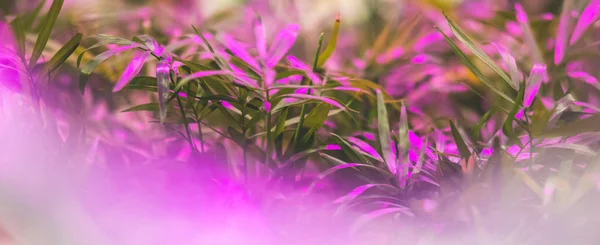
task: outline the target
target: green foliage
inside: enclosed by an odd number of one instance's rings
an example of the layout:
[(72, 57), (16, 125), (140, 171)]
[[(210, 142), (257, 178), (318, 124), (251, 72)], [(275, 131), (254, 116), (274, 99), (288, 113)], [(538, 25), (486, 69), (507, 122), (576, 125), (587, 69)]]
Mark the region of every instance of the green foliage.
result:
[(57, 19), (63, 4), (64, 0), (54, 0), (48, 13), (44, 19), (41, 23), (40, 32), (36, 42), (29, 62), (29, 66), (32, 66), (36, 64), (44, 49), (49, 39), (55, 23)]
[[(358, 233), (376, 219), (390, 218), (395, 224), (418, 220), (421, 228), (413, 230), (420, 234), (437, 223), (446, 225), (463, 224), (487, 239), (492, 236), (495, 215), (515, 209), (526, 210), (536, 217), (564, 217), (593, 191), (598, 170), (597, 155), (597, 133), (600, 129), (599, 109), (587, 101), (599, 94), (587, 87), (572, 84), (574, 79), (565, 62), (549, 67), (547, 77), (530, 107), (524, 109), (523, 102), (529, 84), (517, 85), (520, 68), (532, 63), (543, 62), (545, 58), (516, 56), (517, 61), (507, 61), (508, 75), (495, 60), (503, 60), (487, 53), (457, 23), (446, 17), (451, 33), (440, 32), (445, 42), (440, 41), (433, 51), (415, 47), (421, 33), (425, 25), (419, 19), (387, 24), (380, 32), (374, 31), (375, 42), (361, 45), (357, 52), (366, 65), (361, 69), (345, 61), (348, 54), (340, 53), (343, 61), (331, 67), (341, 67), (342, 71), (324, 68), (331, 56), (344, 38), (337, 19), (323, 51), (324, 34), (317, 43), (306, 44), (311, 53), (297, 56), (313, 61), (308, 65), (283, 61), (268, 67), (252, 45), (242, 45), (248, 56), (225, 48), (223, 41), (206, 34), (208, 29), (192, 27), (193, 33), (175, 39), (155, 30), (148, 30), (158, 41), (149, 35), (135, 36), (131, 39), (101, 34), (84, 39), (80, 32), (62, 45), (44, 65), (44, 75), (55, 74), (64, 63), (79, 68), (79, 88), (83, 91), (92, 74), (102, 75), (108, 83), (114, 82), (112, 74), (127, 70), (128, 49), (150, 53), (140, 71), (111, 102), (111, 110), (130, 113), (148, 112), (161, 130), (172, 133), (191, 150), (189, 162), (202, 162), (205, 155), (227, 155), (227, 174), (243, 180), (250, 186), (254, 177), (268, 185), (291, 183), (294, 188), (306, 188), (305, 196), (313, 194), (321, 182), (333, 183), (335, 215), (357, 212), (362, 214), (353, 223), (353, 232)], [(27, 36), (35, 30), (39, 31), (26, 68), (30, 71), (53, 42), (51, 34), (58, 35), (55, 25), (64, 1), (55, 1), (37, 29), (33, 28), (43, 3), (29, 13), (17, 16), (11, 23), (21, 60), (25, 60), (28, 44)], [(523, 40), (515, 38), (516, 46), (531, 46), (547, 57), (551, 52), (534, 43), (548, 25), (535, 20)], [(485, 26), (503, 26), (516, 18), (512, 13), (497, 13)], [(422, 66), (409, 58), (424, 54), (433, 60)], [(453, 92), (454, 83), (468, 84), (472, 92)], [(387, 57), (397, 47), (405, 52), (387, 61), (378, 57)], [(166, 67), (159, 79), (153, 75), (159, 62)], [(436, 203), (431, 210), (423, 210), (426, 202)], [(501, 231), (503, 235), (520, 236), (518, 232)], [(92, 91), (91, 97), (99, 96), (105, 91)], [(463, 67), (468, 75), (455, 75)], [(297, 83), (281, 82), (299, 77)], [(387, 84), (393, 78), (404, 83)], [(69, 62), (72, 55), (77, 55), (77, 62)], [(578, 59), (566, 53), (565, 60)], [(443, 72), (428, 70), (435, 65)], [(33, 85), (39, 79), (30, 76)], [(458, 129), (470, 129), (465, 135)]]

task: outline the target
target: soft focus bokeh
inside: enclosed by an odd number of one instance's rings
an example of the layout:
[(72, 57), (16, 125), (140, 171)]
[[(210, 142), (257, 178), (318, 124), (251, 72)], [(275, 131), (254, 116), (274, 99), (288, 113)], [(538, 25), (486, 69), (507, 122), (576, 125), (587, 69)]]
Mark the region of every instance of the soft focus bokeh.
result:
[(598, 205), (600, 201), (600, 132), (599, 33), (600, 0), (109, 0), (1, 0), (0, 5), (0, 245), (43, 245), (264, 244), (384, 244), (600, 244)]

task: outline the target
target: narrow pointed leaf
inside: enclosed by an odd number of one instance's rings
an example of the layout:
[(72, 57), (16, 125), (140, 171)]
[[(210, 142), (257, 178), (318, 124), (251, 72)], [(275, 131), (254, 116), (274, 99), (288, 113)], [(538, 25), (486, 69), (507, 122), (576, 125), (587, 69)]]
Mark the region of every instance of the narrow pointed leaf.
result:
[(454, 138), (455, 142), (460, 154), (461, 158), (466, 159), (470, 158), (471, 153), (460, 133), (453, 122), (454, 121), (449, 121), (451, 128), (452, 134)]
[[(494, 85), (469, 59), (456, 45), (445, 33), (438, 29), (443, 35), (446, 41), (451, 47), (454, 52), (465, 66), (470, 69), (473, 74), (489, 88), (494, 92), (511, 103), (515, 102), (508, 96)], [(512, 88), (514, 86), (508, 77), (506, 81)]]
[(426, 138), (424, 143), (422, 147), (414, 169), (412, 173), (413, 174), (418, 174), (421, 172), (423, 165), (425, 161), (425, 153), (428, 146), (428, 138)]
[(481, 139), (481, 131), (490, 119), (494, 112), (495, 113), (497, 109), (497, 107), (496, 106), (492, 106), (483, 116), (478, 122), (472, 129), (471, 134), (473, 135), (474, 139), (479, 140)]
[(269, 49), (268, 56), (267, 60), (265, 65), (270, 68), (275, 67), (280, 61), (288, 52), (291, 48), (295, 42), (299, 33), (300, 26), (293, 24), (287, 25), (283, 30), (282, 29), (279, 33), (275, 38)]
[(166, 102), (169, 97), (170, 64), (168, 60), (163, 59), (159, 61), (156, 67), (156, 74), (158, 91), (159, 103), (159, 115), (161, 123), (164, 122), (167, 115), (167, 109)]
[(488, 67), (502, 78), (510, 87), (515, 88), (511, 81), (511, 80), (503, 70), (497, 66), (493, 60), (480, 48), (472, 41), (468, 38), (466, 34), (452, 21), (446, 16), (445, 16), (450, 26), (452, 31), (457, 38), (476, 56), (484, 62)]
[(530, 74), (526, 82), (526, 88), (523, 101), (523, 107), (529, 107), (532, 103), (536, 96), (544, 78), (546, 74), (546, 65), (540, 64), (535, 64), (532, 69)]
[(101, 64), (108, 59), (117, 54), (126, 50), (131, 49), (136, 47), (134, 46), (123, 46), (110, 50), (106, 51), (98, 55), (88, 62), (81, 70), (79, 81), (79, 86), (82, 94), (84, 90), (87, 83), (87, 80), (90, 74)]
[(256, 45), (257, 50), (260, 58), (263, 60), (266, 58), (267, 54), (267, 46), (264, 26), (262, 22), (262, 19), (257, 14), (253, 20), (254, 33)]
[(323, 96), (318, 96), (306, 94), (287, 94), (282, 96), (282, 97), (287, 98), (289, 98), (308, 99), (320, 101), (331, 105), (345, 111), (350, 108), (348, 108), (336, 100), (336, 99)]
[(570, 94), (567, 94), (556, 102), (555, 105), (552, 115), (547, 115), (550, 117), (547, 121), (547, 126), (549, 127), (553, 127), (563, 113), (564, 112), (575, 102), (575, 98)]
[[(286, 127), (299, 123), (300, 118), (299, 116), (297, 117), (291, 118), (285, 121), (285, 125)], [(342, 110), (336, 109), (338, 110), (330, 110), (328, 114), (328, 117), (330, 117), (340, 113), (344, 111)], [(287, 107), (283, 110), (288, 109), (288, 107)]]
[(525, 89), (525, 85), (524, 85), (520, 87), (518, 94), (517, 99), (510, 112), (508, 113), (507, 118), (503, 125), (503, 129), (504, 133), (508, 138), (517, 143), (520, 145), (522, 144), (516, 135), (513, 128), (513, 123), (516, 119), (515, 117), (521, 107), (521, 103), (522, 103), (526, 88)]
[(317, 67), (322, 67), (335, 51), (337, 45), (337, 41), (339, 34), (341, 22), (341, 19), (339, 13), (336, 18), (333, 30), (328, 42), (328, 44), (324, 51), (321, 54), (318, 59), (317, 63)]
[(46, 46), (55, 23), (61, 10), (64, 0), (54, 0), (51, 6), (49, 11), (41, 25), (37, 40), (35, 45), (30, 59), (29, 66), (31, 67), (36, 64)]
[(148, 35), (138, 35), (137, 38), (143, 42), (144, 42), (144, 46), (147, 47), (148, 50), (155, 53), (157, 56), (161, 56), (162, 52), (162, 50), (160, 50), (160, 46), (156, 40), (152, 37)]
[(558, 64), (562, 63), (563, 59), (565, 55), (568, 43), (570, 22), (571, 18), (571, 14), (573, 2), (573, 0), (564, 0), (563, 2), (561, 15), (560, 16), (558, 28), (556, 36), (555, 49), (554, 64), (558, 65)]
[(331, 106), (331, 105), (324, 103), (320, 103), (308, 113), (304, 122), (303, 126), (307, 128), (311, 128), (316, 131), (317, 130), (322, 127), (324, 123), (328, 116)]
[(48, 72), (51, 73), (54, 71), (68, 59), (74, 51), (78, 48), (82, 38), (82, 34), (78, 33), (73, 37), (60, 49), (56, 52), (56, 53), (46, 65), (45, 65)]
[(223, 41), (223, 43), (236, 57), (240, 59), (246, 63), (253, 69), (257, 72), (260, 71), (260, 67), (258, 63), (254, 57), (252, 57), (240, 43), (230, 36), (225, 34), (224, 33), (221, 37)]
[(231, 74), (233, 73), (229, 71), (219, 70), (203, 70), (205, 71), (200, 71), (187, 76), (179, 81), (176, 86), (174, 90), (178, 90), (187, 84), (189, 81), (200, 78), (213, 76), (220, 75), (226, 75)]
[(121, 111), (123, 112), (127, 112), (144, 111), (148, 111), (157, 112), (159, 111), (159, 107), (158, 103), (148, 103), (146, 104), (138, 105), (134, 107)]
[(138, 54), (134, 57), (126, 68), (114, 87), (112, 92), (117, 92), (119, 91), (124, 87), (140, 72), (146, 60), (150, 54), (151, 53), (147, 51)]
[(400, 109), (400, 115), (398, 132), (397, 155), (396, 163), (397, 175), (400, 179), (404, 179), (408, 174), (409, 169), (403, 165), (409, 163), (408, 153), (410, 145), (409, 135), (408, 130), (409, 130), (408, 123), (408, 116), (405, 104), (402, 102)]
[(583, 35), (588, 28), (597, 20), (600, 15), (600, 0), (591, 0), (582, 13), (575, 27), (570, 40), (571, 45), (575, 44)]
[(45, 6), (46, 0), (42, 0), (37, 6), (36, 8), (29, 13), (26, 14), (22, 16), (23, 23), (23, 27), (26, 30), (30, 31), (36, 18), (38, 17), (40, 12), (41, 12), (41, 9)]
[(201, 39), (206, 49), (208, 49), (211, 54), (216, 58), (216, 62), (221, 69), (226, 70), (230, 70), (228, 63), (219, 53), (215, 52), (214, 48), (212, 46), (208, 41), (204, 35), (196, 29), (196, 27), (192, 25), (193, 28), (195, 32)]
[(496, 48), (499, 52), (507, 66), (508, 70), (513, 86), (518, 89), (521, 82), (521, 74), (517, 66), (515, 59), (504, 47), (499, 44), (495, 43), (492, 43)]
[(342, 149), (348, 158), (353, 162), (366, 163), (370, 164), (370, 162), (366, 159), (364, 155), (357, 151), (353, 146), (340, 136), (336, 134), (332, 133), (333, 138), (334, 142), (338, 144)]
[(390, 171), (395, 174), (397, 173), (397, 168), (396, 163), (392, 149), (391, 139), (390, 132), (389, 120), (387, 111), (382, 92), (378, 88), (377, 93), (377, 102), (378, 128), (379, 140), (381, 148), (381, 152), (384, 160)]
[(91, 46), (87, 48), (82, 52), (79, 55), (77, 59), (77, 67), (79, 67), (83, 58), (83, 57), (87, 51), (100, 47), (105, 45), (110, 44), (124, 45), (133, 47), (137, 47), (140, 45), (132, 41), (119, 37), (103, 34), (99, 34), (92, 36), (85, 39), (91, 38), (99, 40), (98, 41), (98, 42)]

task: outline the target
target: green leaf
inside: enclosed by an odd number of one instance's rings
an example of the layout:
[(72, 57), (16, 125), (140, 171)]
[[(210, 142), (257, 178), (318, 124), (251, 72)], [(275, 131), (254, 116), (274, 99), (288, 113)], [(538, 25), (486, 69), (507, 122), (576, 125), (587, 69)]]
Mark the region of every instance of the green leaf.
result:
[[(307, 112), (306, 111), (306, 105), (302, 105), (296, 130), (292, 139), (292, 149), (297, 152), (302, 151), (304, 147), (311, 147), (304, 144), (301, 144), (305, 137), (305, 136), (309, 134), (303, 135), (306, 133), (303, 126)], [(313, 64), (313, 71), (315, 71), (317, 67), (317, 62), (319, 58), (323, 40), (323, 34), (321, 34), (319, 38), (316, 54), (315, 56), (315, 60)], [(307, 90), (307, 94), (304, 96), (311, 96), (309, 94), (310, 90)], [(304, 78), (301, 84), (304, 85)], [(309, 80), (309, 85), (313, 83)], [(288, 96), (293, 94), (283, 94)], [(277, 100), (274, 97), (273, 100)], [(319, 96), (314, 96), (317, 97)]]
[(510, 112), (509, 113), (507, 118), (503, 125), (503, 131), (508, 138), (513, 141), (521, 145), (520, 141), (516, 135), (513, 128), (513, 123), (515, 120), (515, 115), (518, 113), (522, 103), (524, 96), (525, 89), (526, 85), (522, 84), (519, 89), (519, 93), (518, 94), (517, 99)]
[(56, 53), (46, 65), (46, 69), (47, 69), (50, 74), (54, 71), (67, 60), (70, 55), (76, 50), (80, 43), (82, 38), (82, 35), (83, 34), (79, 33), (74, 36), (60, 49), (56, 52)]
[(532, 136), (536, 137), (542, 134), (543, 132), (546, 128), (549, 121), (551, 117), (551, 114), (549, 110), (545, 107), (541, 101), (542, 100), (534, 100), (532, 105), (533, 113), (532, 121), (531, 126)]
[(446, 19), (449, 24), (452, 31), (457, 38), (476, 56), (480, 59), (493, 71), (497, 74), (504, 80), (507, 85), (516, 90), (516, 89), (509, 76), (499, 67), (495, 63), (489, 56), (467, 37), (465, 33), (452, 21), (447, 17), (449, 16), (444, 15)]
[(22, 18), (23, 22), (23, 28), (27, 31), (31, 31), (32, 26), (36, 18), (38, 17), (41, 10), (45, 4), (46, 0), (42, 0), (36, 7), (34, 10), (18, 18)]
[[(298, 117), (291, 118), (285, 121), (285, 125), (286, 127), (299, 123), (300, 119), (299, 115)], [(333, 116), (342, 112), (344, 111), (337, 109), (339, 110), (330, 110), (328, 114), (329, 117)], [(284, 108), (287, 109), (289, 108)]]
[(316, 68), (317, 67), (322, 67), (331, 56), (335, 50), (336, 49), (337, 41), (339, 35), (341, 20), (339, 14), (336, 19), (331, 37), (329, 39), (328, 44), (324, 51), (319, 55)]
[(493, 91), (503, 98), (512, 103), (514, 103), (514, 101), (493, 84), (469, 59), (456, 45), (448, 36), (439, 29), (438, 29), (443, 36), (446, 41), (450, 46), (454, 52), (465, 66), (470, 69), (472, 73), (488, 87)]
[(409, 145), (410, 143), (408, 135), (408, 116), (405, 104), (403, 103), (402, 102), (400, 109), (399, 130), (398, 141), (397, 147), (398, 147), (397, 151), (399, 154), (402, 153), (407, 153), (408, 151)]
[(332, 97), (320, 96), (313, 95), (307, 94), (285, 94), (280, 97), (287, 98), (306, 99), (310, 100), (314, 100), (329, 104), (338, 108), (342, 110), (352, 110), (345, 105), (341, 103), (338, 99)]
[(81, 70), (79, 81), (80, 91), (83, 93), (84, 90), (88, 80), (89, 76), (97, 67), (98, 66), (105, 61), (118, 53), (134, 47), (130, 46), (125, 46), (127, 47), (122, 47), (115, 49), (106, 51), (98, 55), (88, 62)]
[(306, 75), (306, 71), (301, 70), (293, 68), (287, 68), (286, 66), (286, 70), (277, 73), (275, 80), (277, 80), (289, 77), (295, 75)]
[(275, 134), (274, 143), (276, 151), (277, 156), (280, 157), (282, 156), (283, 148), (283, 144), (284, 130), (285, 130), (288, 112), (288, 108), (284, 108), (282, 112), (280, 113), (275, 129)]
[(471, 130), (471, 134), (475, 140), (481, 140), (481, 131), (485, 125), (490, 119), (493, 114), (497, 111), (497, 107), (494, 105), (489, 109)]
[(453, 122), (451, 120), (449, 121), (451, 128), (452, 134), (454, 138), (456, 144), (461, 156), (461, 158), (466, 159), (468, 159), (471, 155), (471, 153), (460, 133)]
[(331, 133), (333, 137), (334, 142), (339, 145), (342, 149), (342, 150), (351, 161), (354, 162), (360, 163), (371, 164), (366, 158), (364, 155), (359, 152), (348, 142), (343, 138), (337, 134)]
[(135, 77), (130, 81), (126, 87), (133, 86), (143, 86), (156, 87), (157, 85), (156, 79), (155, 77), (145, 76), (138, 76), (136, 77)]
[[(126, 90), (139, 90), (153, 92), (157, 92), (157, 82), (155, 77), (143, 76), (139, 76), (134, 78), (123, 88)], [(171, 87), (173, 87), (172, 84)]]
[(87, 51), (103, 46), (109, 44), (125, 45), (138, 47), (140, 46), (136, 43), (130, 40), (115, 36), (103, 34), (99, 34), (92, 36), (85, 39), (91, 38), (96, 39), (99, 41), (97, 43), (87, 48), (80, 53), (77, 59), (77, 67), (79, 67), (81, 63), (83, 57)]
[(144, 111), (148, 111), (157, 112), (159, 111), (159, 107), (158, 103), (146, 103), (148, 104), (144, 104), (133, 107), (122, 111), (123, 112), (127, 112)]
[(384, 161), (392, 173), (397, 173), (397, 168), (396, 163), (392, 149), (389, 121), (387, 110), (383, 95), (381, 90), (377, 89), (377, 104), (378, 126), (378, 132), (381, 151)]
[(63, 4), (64, 0), (54, 0), (46, 17), (42, 23), (38, 37), (31, 56), (29, 66), (31, 67), (36, 64), (44, 49), (46, 45), (59, 14)]
[(201, 71), (211, 70), (211, 68), (206, 66), (199, 63), (194, 62), (185, 60), (177, 59), (177, 60), (181, 62), (186, 66), (190, 68), (192, 72), (196, 72)]
[(310, 111), (307, 115), (303, 126), (306, 128), (311, 128), (315, 130), (315, 131), (322, 127), (324, 123), (328, 116), (331, 106), (325, 103), (321, 103), (318, 105)]
[(230, 70), (228, 63), (228, 62), (221, 57), (220, 54), (216, 53), (214, 49), (210, 44), (202, 33), (197, 30), (195, 26), (192, 25), (193, 28), (196, 34), (199, 36), (206, 47), (214, 56), (218, 65), (221, 69), (228, 70)]
[(410, 145), (410, 142), (408, 134), (408, 116), (405, 104), (402, 101), (400, 108), (400, 115), (398, 133), (398, 143), (396, 144), (397, 150), (396, 168), (400, 170), (397, 171), (399, 179), (403, 180), (409, 174), (409, 168), (405, 164), (409, 162), (408, 153)]
[(223, 75), (229, 75), (229, 74), (233, 75), (231, 72), (222, 70), (204, 70), (206, 71), (201, 71), (197, 72), (185, 77), (177, 82), (177, 84), (174, 90), (178, 90), (189, 82), (195, 79), (203, 78), (212, 76)]
[(308, 149), (304, 151), (297, 153), (291, 157), (282, 164), (284, 166), (292, 164), (314, 153), (327, 150), (327, 147), (325, 146), (320, 146), (322, 147), (317, 147), (313, 149)]

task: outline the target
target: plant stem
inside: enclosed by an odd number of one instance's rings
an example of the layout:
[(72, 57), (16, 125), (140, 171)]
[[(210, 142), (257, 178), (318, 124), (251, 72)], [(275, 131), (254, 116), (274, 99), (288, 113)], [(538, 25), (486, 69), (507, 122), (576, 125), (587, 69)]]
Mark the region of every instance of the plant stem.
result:
[(176, 98), (178, 105), (179, 108), (182, 115), (182, 119), (184, 120), (184, 127), (186, 131), (186, 133), (187, 139), (189, 144), (192, 148), (194, 152), (197, 152), (197, 149), (194, 143), (193, 142), (191, 135), (191, 131), (187, 122), (187, 120), (185, 116), (185, 112), (183, 108), (183, 106), (180, 99), (178, 95), (177, 94)]
[[(196, 154), (198, 150), (193, 142), (191, 135), (191, 131), (187, 122), (186, 116), (185, 115), (185, 111), (179, 95), (178, 94), (181, 90), (181, 89), (177, 91), (175, 91), (175, 96), (183, 121), (186, 132), (187, 140), (194, 154)], [(169, 76), (172, 83), (176, 84), (172, 76)]]
[[(306, 112), (306, 106), (304, 103), (301, 108), (299, 120), (296, 130), (293, 137), (293, 142), (295, 148), (296, 145), (298, 140), (300, 130), (302, 129)], [(317, 65), (320, 54), (320, 50), (322, 46), (324, 33), (321, 33), (319, 40), (317, 49), (314, 62), (313, 65), (313, 71), (314, 73), (317, 69)], [(311, 88), (307, 89), (307, 94), (310, 94), (310, 89)], [(309, 85), (312, 85), (312, 82), (309, 78)], [(305, 77), (304, 76), (302, 84), (304, 84)]]
[(203, 135), (202, 130), (202, 126), (200, 120), (202, 119), (198, 119), (197, 126), (199, 132), (199, 136), (201, 152), (204, 153), (205, 151), (205, 147)]
[[(270, 108), (267, 112), (265, 109), (266, 115), (265, 125), (266, 135), (266, 151), (265, 166), (269, 167), (272, 153), (272, 145), (271, 124), (271, 113)], [(270, 103), (270, 99), (269, 90), (267, 87), (266, 92), (266, 102), (264, 103)]]
[(241, 120), (242, 134), (244, 138), (244, 142), (242, 143), (243, 157), (243, 163), (244, 173), (245, 183), (248, 184), (249, 176), (248, 178), (249, 169), (247, 155), (247, 143), (245, 138), (246, 136), (246, 131), (245, 118), (246, 114), (245, 109), (246, 105), (244, 100), (243, 102), (245, 103), (241, 103)]

